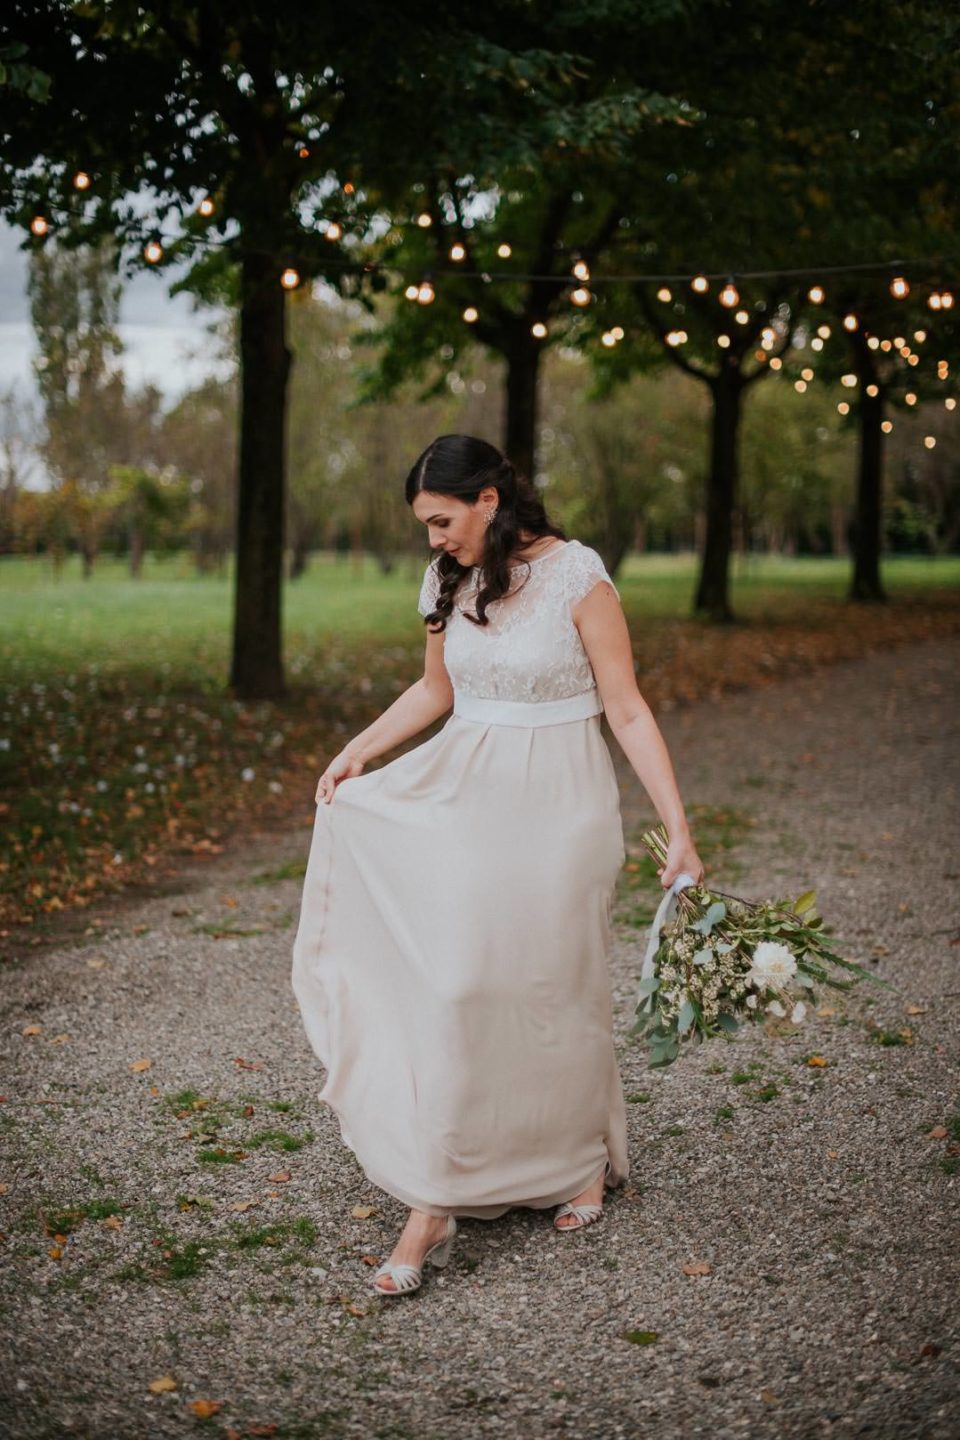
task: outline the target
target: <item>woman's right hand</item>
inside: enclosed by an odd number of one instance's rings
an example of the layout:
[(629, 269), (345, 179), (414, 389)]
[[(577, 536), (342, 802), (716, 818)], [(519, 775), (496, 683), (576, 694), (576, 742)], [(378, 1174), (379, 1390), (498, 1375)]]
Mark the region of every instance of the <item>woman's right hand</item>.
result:
[(365, 762), (345, 749), (330, 763), (319, 780), (315, 797), (316, 803), (331, 803), (337, 786), (343, 779), (357, 777), (362, 773)]

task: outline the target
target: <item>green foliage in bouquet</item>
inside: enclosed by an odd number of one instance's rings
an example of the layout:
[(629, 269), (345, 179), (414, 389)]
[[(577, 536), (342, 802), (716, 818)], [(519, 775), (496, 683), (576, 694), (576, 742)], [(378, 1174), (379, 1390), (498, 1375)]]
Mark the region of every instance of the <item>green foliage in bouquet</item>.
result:
[[(720, 1034), (733, 1035), (745, 1018), (755, 1021), (769, 1015), (802, 1023), (820, 985), (848, 991), (864, 977), (889, 987), (889, 983), (832, 950), (824, 937), (813, 890), (805, 892), (794, 902), (783, 900), (750, 901), (696, 884), (676, 892), (676, 917), (659, 932), (652, 964), (640, 980), (637, 1020), (629, 1033), (643, 1036), (648, 1047), (650, 1068), (663, 1067), (676, 1059), (684, 1042), (695, 1043)], [(663, 824), (643, 834), (642, 843), (660, 869), (666, 862), (668, 838)]]

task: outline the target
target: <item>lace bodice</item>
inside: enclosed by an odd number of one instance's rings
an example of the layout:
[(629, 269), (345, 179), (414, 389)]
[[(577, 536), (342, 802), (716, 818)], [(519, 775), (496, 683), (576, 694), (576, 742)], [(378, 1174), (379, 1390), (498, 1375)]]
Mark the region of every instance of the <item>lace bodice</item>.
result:
[[(474, 614), (479, 569), (474, 566), (455, 595), (453, 612), (447, 618), (444, 647), (444, 662), (455, 692), (482, 698), (530, 702), (549, 701), (578, 694), (596, 686), (594, 675), (570, 610), (603, 579), (613, 584), (597, 551), (576, 540), (556, 544), (553, 549), (513, 567), (510, 593), (487, 607), (488, 626), (471, 623), (461, 612), (468, 609)], [(440, 581), (432, 562), (425, 573), (417, 606), (424, 617), (434, 609)]]

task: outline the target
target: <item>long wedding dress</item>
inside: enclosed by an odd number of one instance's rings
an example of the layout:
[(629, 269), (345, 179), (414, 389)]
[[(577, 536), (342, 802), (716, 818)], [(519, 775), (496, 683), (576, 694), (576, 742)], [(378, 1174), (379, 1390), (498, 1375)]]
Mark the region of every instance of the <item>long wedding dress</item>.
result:
[[(447, 621), (443, 654), (455, 695), (452, 714), (436, 735), (380, 768), (340, 782), (331, 803), (318, 803), (293, 954), (292, 983), (308, 1039), (327, 1073), (318, 1097), (336, 1112), (341, 1134), (371, 1182), (406, 1205), (428, 1212), (492, 1220), (514, 1206), (545, 1208), (574, 1198), (604, 1171), (608, 1186), (628, 1178), (624, 1095), (613, 1046), (609, 959), (613, 890), (625, 857), (617, 782), (601, 724), (602, 702), (570, 608), (608, 575), (597, 552), (573, 539), (513, 568), (510, 593), (489, 606), (487, 628), (466, 620), (480, 572), (470, 571)], [(417, 607), (423, 616), (433, 610), (439, 577), (429, 564)]]

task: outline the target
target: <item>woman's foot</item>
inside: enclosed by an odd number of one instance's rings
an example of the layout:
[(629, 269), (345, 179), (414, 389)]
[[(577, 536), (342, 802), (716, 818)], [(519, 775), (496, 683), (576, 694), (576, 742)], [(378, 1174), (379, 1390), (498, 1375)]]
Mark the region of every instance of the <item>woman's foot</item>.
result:
[[(435, 1216), (411, 1208), (404, 1230), (388, 1260), (391, 1265), (410, 1264), (420, 1267), (426, 1253), (431, 1247), (444, 1239), (448, 1230), (448, 1219), (444, 1216)], [(397, 1287), (391, 1275), (383, 1275), (373, 1281), (375, 1287), (387, 1293), (396, 1293)]]
[[(602, 1205), (604, 1194), (606, 1170), (606, 1165), (598, 1177), (590, 1186), (567, 1203), (574, 1205)], [(567, 1213), (554, 1218), (554, 1226), (559, 1229), (580, 1228), (584, 1222), (575, 1214)]]

